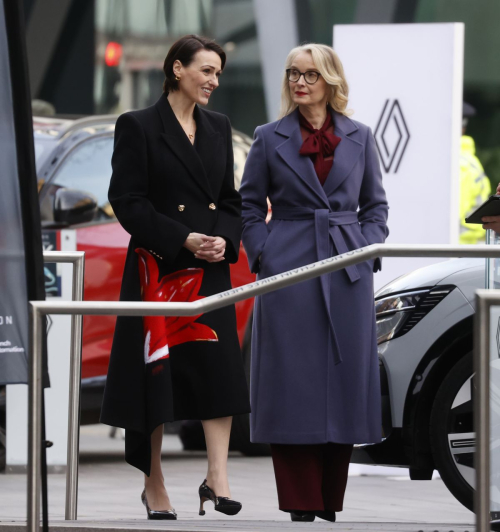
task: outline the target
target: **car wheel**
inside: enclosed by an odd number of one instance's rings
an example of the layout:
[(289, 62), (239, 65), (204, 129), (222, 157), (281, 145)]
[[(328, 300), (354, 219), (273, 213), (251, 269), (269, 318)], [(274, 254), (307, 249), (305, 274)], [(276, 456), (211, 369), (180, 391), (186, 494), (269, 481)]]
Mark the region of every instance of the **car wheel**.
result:
[(430, 421), (430, 435), (433, 458), (440, 475), (445, 484), (455, 498), (473, 512), (473, 504), (475, 484), (474, 456), (475, 452), (475, 433), (473, 429), (473, 405), (472, 401), (474, 383), (472, 351), (456, 363), (443, 380), (434, 401)]
[[(230, 449), (237, 450), (248, 456), (270, 456), (270, 446), (266, 444), (259, 444), (250, 442), (250, 418), (249, 414), (235, 416), (233, 419), (230, 444)], [(250, 372), (251, 350), (251, 329), (252, 322), (250, 321), (248, 325), (243, 345), (243, 354), (244, 367), (247, 379), (248, 387), (250, 387)]]

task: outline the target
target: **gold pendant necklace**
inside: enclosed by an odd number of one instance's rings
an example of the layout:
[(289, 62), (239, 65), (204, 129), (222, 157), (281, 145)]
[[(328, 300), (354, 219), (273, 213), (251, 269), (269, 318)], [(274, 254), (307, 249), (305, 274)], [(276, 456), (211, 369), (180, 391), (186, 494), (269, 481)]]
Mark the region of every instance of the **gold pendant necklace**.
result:
[(191, 143), (193, 143), (193, 140), (195, 136), (195, 131), (196, 123), (193, 119), (194, 124), (191, 129), (191, 133), (190, 133), (186, 131), (188, 137)]
[(178, 121), (185, 133), (187, 135), (190, 142), (193, 143), (193, 140), (195, 136), (195, 131), (196, 123), (194, 119), (193, 120), (194, 126), (192, 126), (191, 131), (192, 132), (189, 132), (177, 115), (176, 117)]
[(194, 127), (192, 130), (192, 133), (186, 132), (186, 133), (191, 144), (194, 144), (194, 136), (195, 138)]

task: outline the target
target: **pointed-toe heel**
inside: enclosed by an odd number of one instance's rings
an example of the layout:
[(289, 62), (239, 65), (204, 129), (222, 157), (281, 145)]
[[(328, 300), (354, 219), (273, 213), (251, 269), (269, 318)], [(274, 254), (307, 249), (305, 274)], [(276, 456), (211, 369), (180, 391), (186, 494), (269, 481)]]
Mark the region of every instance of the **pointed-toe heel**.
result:
[(214, 509), (217, 511), (230, 516), (238, 514), (242, 508), (242, 504), (227, 497), (217, 497), (214, 492), (206, 483), (206, 479), (205, 479), (199, 489), (200, 504), (199, 515), (201, 516), (205, 515), (205, 511), (203, 507), (205, 502), (209, 500), (214, 503)]
[(141, 495), (141, 500), (146, 508), (147, 514), (147, 520), (177, 520), (177, 515), (175, 509), (169, 510), (150, 510), (147, 500), (145, 488)]
[(300, 511), (296, 510), (298, 511), (291, 511), (290, 514), (291, 520), (294, 522), (313, 522), (315, 519), (315, 514), (314, 512), (304, 511)]

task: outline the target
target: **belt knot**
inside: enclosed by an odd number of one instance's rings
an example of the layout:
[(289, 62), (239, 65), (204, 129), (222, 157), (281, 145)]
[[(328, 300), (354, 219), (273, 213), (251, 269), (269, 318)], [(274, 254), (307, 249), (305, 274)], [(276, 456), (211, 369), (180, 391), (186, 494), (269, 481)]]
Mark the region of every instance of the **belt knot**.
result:
[[(272, 205), (272, 218), (278, 220), (298, 221), (303, 220), (315, 220), (315, 230), (317, 257), (318, 261), (327, 259), (330, 255), (330, 237), (338, 255), (346, 254), (349, 250), (339, 227), (343, 226), (358, 223), (358, 213), (354, 211), (332, 211), (328, 209), (314, 209), (305, 207), (283, 206)], [(330, 309), (330, 275), (321, 275), (320, 280), (323, 297), (329, 320), (331, 334), (330, 337), (333, 347), (334, 364), (342, 363), (342, 358), (336, 336)], [(351, 283), (356, 282), (360, 277), (357, 267), (354, 265), (344, 268)]]

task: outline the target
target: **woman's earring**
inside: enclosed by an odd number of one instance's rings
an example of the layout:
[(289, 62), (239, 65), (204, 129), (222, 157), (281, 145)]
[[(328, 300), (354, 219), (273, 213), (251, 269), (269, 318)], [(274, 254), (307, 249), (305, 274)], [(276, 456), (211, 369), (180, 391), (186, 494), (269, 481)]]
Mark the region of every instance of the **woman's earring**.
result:
[(175, 74), (175, 79), (176, 81), (180, 81), (181, 78), (176, 75)]

